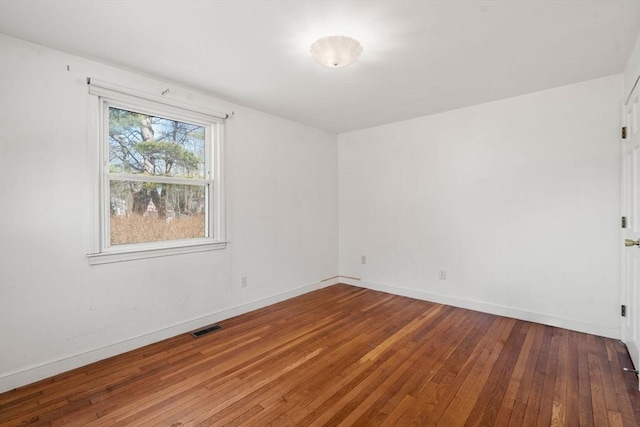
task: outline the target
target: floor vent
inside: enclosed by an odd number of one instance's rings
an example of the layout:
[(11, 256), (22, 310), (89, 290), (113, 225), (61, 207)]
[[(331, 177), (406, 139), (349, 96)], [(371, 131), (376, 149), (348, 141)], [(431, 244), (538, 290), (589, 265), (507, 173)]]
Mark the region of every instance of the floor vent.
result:
[(218, 330), (222, 329), (222, 326), (218, 325), (211, 325), (199, 330), (192, 332), (191, 335), (196, 338), (209, 334)]

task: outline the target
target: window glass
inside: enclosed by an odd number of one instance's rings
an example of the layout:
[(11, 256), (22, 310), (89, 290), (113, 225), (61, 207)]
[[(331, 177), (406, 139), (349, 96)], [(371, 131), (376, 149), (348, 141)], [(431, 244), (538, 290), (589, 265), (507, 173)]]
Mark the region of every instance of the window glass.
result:
[(110, 180), (110, 244), (115, 245), (159, 241), (199, 238), (206, 237), (206, 186), (200, 185), (171, 184), (140, 181), (128, 181)]
[(141, 174), (160, 176), (170, 176), (190, 178), (205, 178), (205, 128), (201, 126), (121, 109), (109, 107), (109, 172), (114, 173)]

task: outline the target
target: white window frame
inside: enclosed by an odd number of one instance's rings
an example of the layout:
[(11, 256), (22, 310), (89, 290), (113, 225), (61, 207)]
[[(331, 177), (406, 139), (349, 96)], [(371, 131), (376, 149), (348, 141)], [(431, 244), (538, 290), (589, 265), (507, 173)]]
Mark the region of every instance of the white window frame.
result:
[[(209, 112), (197, 107), (148, 94), (144, 94), (108, 83), (88, 79), (89, 95), (90, 132), (89, 132), (92, 178), (92, 252), (87, 254), (90, 264), (101, 264), (222, 249), (226, 247), (225, 233), (226, 229), (225, 214), (224, 169), (224, 121), (226, 115)], [(162, 177), (136, 176), (126, 175), (127, 180), (162, 182), (184, 184), (203, 184), (209, 187), (205, 210), (205, 237), (188, 239), (114, 245), (110, 245), (110, 198), (109, 177), (122, 175), (109, 173), (109, 107), (117, 108), (199, 125), (205, 127), (205, 177), (201, 180)]]

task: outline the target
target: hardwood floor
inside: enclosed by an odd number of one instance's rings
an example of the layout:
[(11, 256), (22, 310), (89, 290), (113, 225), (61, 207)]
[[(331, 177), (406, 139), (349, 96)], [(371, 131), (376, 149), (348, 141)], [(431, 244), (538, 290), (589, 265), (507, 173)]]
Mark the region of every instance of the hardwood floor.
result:
[(342, 285), (337, 285), (222, 322), (223, 329), (197, 339), (185, 334), (0, 395), (0, 424), (91, 426), (95, 425), (204, 426), (329, 426), (458, 426), (640, 426), (640, 399), (635, 376), (621, 369), (631, 365), (625, 347), (615, 340)]

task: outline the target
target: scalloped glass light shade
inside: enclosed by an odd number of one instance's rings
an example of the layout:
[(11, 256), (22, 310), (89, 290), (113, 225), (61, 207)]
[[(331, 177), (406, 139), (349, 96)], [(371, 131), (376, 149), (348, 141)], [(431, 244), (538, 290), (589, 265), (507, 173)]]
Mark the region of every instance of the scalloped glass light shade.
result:
[(356, 40), (350, 37), (337, 35), (322, 38), (314, 42), (311, 46), (310, 52), (315, 59), (320, 63), (328, 67), (335, 68), (343, 67), (352, 63), (358, 58), (363, 50), (362, 45)]

